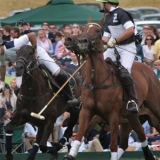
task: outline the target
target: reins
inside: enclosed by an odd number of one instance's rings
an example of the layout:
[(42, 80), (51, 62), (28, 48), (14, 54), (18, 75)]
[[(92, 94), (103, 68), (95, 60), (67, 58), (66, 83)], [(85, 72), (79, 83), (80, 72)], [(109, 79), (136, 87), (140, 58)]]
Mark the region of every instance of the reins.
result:
[[(17, 59), (17, 62), (19, 62), (23, 64), (24, 64), (24, 65), (26, 68), (26, 74), (25, 72), (24, 77), (26, 81), (27, 84), (28, 82), (28, 86), (31, 86), (29, 87), (28, 87), (28, 91), (31, 93), (30, 96), (22, 95), (23, 94), (18, 94), (18, 98), (26, 100), (30, 100), (34, 101), (41, 98), (43, 96), (47, 96), (45, 95), (51, 94), (51, 93), (50, 89), (49, 89), (45, 87), (45, 88), (48, 92), (39, 96), (37, 96), (33, 97), (32, 94), (32, 87), (30, 81), (28, 80), (28, 76), (32, 78), (39, 84), (44, 88), (44, 84), (43, 86), (41, 82), (40, 84), (40, 82), (36, 77), (31, 74), (32, 72), (33, 71), (38, 68), (38, 60), (35, 58), (28, 63), (28, 64), (27, 66), (27, 62), (25, 58), (21, 56)], [(37, 63), (32, 67), (31, 67), (33, 63)]]

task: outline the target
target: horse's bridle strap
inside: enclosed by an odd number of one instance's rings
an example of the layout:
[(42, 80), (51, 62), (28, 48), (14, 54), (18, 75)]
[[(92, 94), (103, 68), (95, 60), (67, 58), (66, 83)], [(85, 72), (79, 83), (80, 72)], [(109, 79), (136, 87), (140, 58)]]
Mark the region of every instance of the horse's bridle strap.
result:
[(89, 89), (89, 90), (98, 89), (106, 89), (110, 87), (114, 87), (121, 86), (121, 83), (113, 83), (109, 84), (105, 85), (106, 84), (98, 85), (86, 84), (82, 84), (83, 87)]
[(17, 99), (18, 98), (25, 100), (36, 100), (40, 98), (45, 95), (50, 94), (52, 93), (48, 92), (47, 93), (42, 95), (38, 97), (37, 95), (37, 97), (25, 96), (21, 94), (18, 93)]

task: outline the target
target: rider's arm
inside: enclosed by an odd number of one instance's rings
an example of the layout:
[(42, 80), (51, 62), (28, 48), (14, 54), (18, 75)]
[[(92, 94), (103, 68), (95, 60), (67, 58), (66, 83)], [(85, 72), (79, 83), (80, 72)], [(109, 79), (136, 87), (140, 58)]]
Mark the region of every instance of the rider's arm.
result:
[(129, 27), (129, 28), (125, 30), (122, 34), (117, 37), (116, 36), (116, 41), (119, 42), (120, 42), (130, 37), (134, 34), (134, 27)]
[(37, 45), (37, 41), (36, 34), (33, 32), (31, 32), (27, 34), (29, 40), (34, 48), (36, 49)]

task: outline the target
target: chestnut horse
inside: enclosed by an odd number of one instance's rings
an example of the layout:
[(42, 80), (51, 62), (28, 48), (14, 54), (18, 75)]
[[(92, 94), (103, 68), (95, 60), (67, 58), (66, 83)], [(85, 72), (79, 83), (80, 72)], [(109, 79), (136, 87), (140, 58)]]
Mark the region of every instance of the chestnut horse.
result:
[[(105, 62), (103, 56), (103, 47), (101, 27), (99, 24), (94, 23), (90, 23), (84, 27), (81, 37), (79, 39), (79, 49), (85, 54), (86, 60), (86, 73), (81, 96), (82, 102), (82, 108), (80, 112), (79, 119), (79, 128), (77, 136), (68, 154), (64, 159), (71, 160), (75, 159), (79, 148), (81, 140), (87, 129), (89, 121), (96, 115), (102, 117), (105, 121), (109, 122), (111, 133), (111, 141), (110, 145), (111, 155), (111, 160), (118, 160), (124, 152), (122, 148), (119, 148), (117, 152), (117, 139), (118, 133), (119, 117), (126, 117), (130, 123), (125, 124), (121, 124), (120, 133), (121, 140), (120, 147), (126, 145), (122, 143), (126, 141), (126, 137), (128, 141), (128, 135), (131, 129), (135, 130), (137, 134), (142, 145), (142, 149), (144, 154), (145, 160), (153, 160), (157, 159), (153, 155), (149, 149), (147, 141), (145, 135), (138, 118), (138, 114), (134, 113), (130, 113), (126, 110), (126, 106), (127, 102), (123, 100), (123, 89), (120, 83), (117, 71), (113, 66)], [(134, 79), (138, 98), (138, 103), (140, 107), (144, 103), (145, 107), (148, 107), (150, 111), (154, 114), (159, 121), (160, 119), (160, 98), (159, 100), (160, 92), (160, 83), (156, 75), (150, 68), (143, 64), (138, 62), (135, 62), (132, 68), (132, 75)]]
[[(31, 112), (38, 113), (43, 109), (45, 105), (49, 102), (54, 95), (59, 90), (60, 86), (52, 79), (53, 84), (48, 80), (52, 78), (50, 74), (45, 74), (48, 72), (46, 69), (42, 69), (41, 70), (35, 55), (35, 50), (30, 46), (27, 45), (20, 48), (17, 52), (16, 72), (17, 76), (22, 76), (22, 83), (17, 99), (16, 110), (11, 121), (7, 124), (6, 128), (6, 160), (13, 160), (13, 155), (11, 154), (12, 148), (12, 138), (13, 128), (16, 126), (25, 124), (26, 122), (30, 122), (38, 127), (38, 132), (36, 138), (35, 144), (27, 159), (28, 160), (34, 160), (39, 147), (43, 153), (46, 152), (51, 154), (51, 158), (54, 159), (54, 156), (57, 156), (57, 150), (59, 150), (59, 146), (47, 147), (46, 146), (47, 141), (49, 137), (53, 130), (54, 124), (57, 118), (58, 117), (63, 114), (66, 110), (70, 108), (67, 103), (68, 99), (66, 95), (63, 90), (59, 93), (42, 113), (45, 118), (44, 120), (38, 119), (31, 116)], [(74, 79), (75, 85), (73, 90), (76, 97), (78, 98), (81, 93), (81, 86), (82, 82), (81, 78), (78, 74), (74, 74)], [(70, 75), (74, 72), (70, 71)], [(74, 115), (78, 118), (77, 114)], [(79, 109), (78, 112), (79, 114)]]

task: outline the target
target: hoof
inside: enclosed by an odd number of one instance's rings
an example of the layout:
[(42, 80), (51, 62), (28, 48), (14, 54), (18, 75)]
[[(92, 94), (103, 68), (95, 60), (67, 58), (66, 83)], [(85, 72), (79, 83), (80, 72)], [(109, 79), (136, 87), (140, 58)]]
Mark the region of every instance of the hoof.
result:
[(155, 160), (160, 160), (160, 158), (159, 158), (155, 156), (154, 155)]
[(53, 146), (55, 147), (56, 151), (58, 151), (63, 148), (63, 145), (59, 143), (54, 143)]
[(5, 158), (5, 160), (13, 160), (13, 155), (6, 155)]
[(63, 160), (75, 160), (75, 158), (70, 155), (68, 155), (68, 154), (64, 156)]

